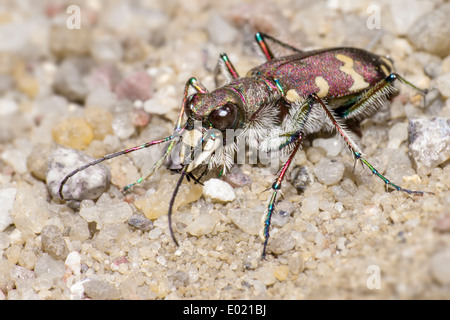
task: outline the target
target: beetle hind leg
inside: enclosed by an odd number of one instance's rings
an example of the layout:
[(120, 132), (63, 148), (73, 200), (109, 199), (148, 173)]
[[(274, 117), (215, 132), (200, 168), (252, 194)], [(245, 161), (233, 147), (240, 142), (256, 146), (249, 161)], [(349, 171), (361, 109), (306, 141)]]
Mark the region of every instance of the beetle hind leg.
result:
[(258, 32), (255, 35), (256, 42), (268, 61), (272, 60), (275, 57), (270, 48), (266, 40), (269, 40), (274, 43), (283, 48), (288, 49), (292, 51), (297, 53), (301, 53), (302, 51), (273, 37), (264, 33)]
[(358, 149), (357, 145), (353, 142), (351, 138), (347, 132), (343, 124), (340, 124), (336, 117), (332, 113), (326, 106), (324, 103), (316, 94), (311, 95), (315, 98), (318, 103), (318, 105), (322, 107), (328, 119), (333, 125), (340, 136), (344, 139), (345, 143), (348, 147), (352, 153), (356, 160), (358, 160), (372, 171), (372, 173), (384, 181), (386, 187), (391, 187), (399, 191), (405, 192), (409, 194), (424, 194), (424, 191), (415, 191), (403, 188), (395, 184), (388, 179), (383, 175), (376, 169), (364, 158), (363, 158), (361, 153)]
[(336, 114), (342, 118), (347, 119), (353, 119), (362, 120), (371, 116), (376, 113), (392, 94), (394, 94), (397, 90), (392, 84), (397, 80), (413, 89), (423, 96), (425, 105), (426, 105), (425, 97), (428, 92), (428, 89), (421, 89), (405, 79), (401, 76), (395, 73), (391, 73), (384, 79), (380, 81), (367, 91), (360, 96), (354, 104), (349, 107), (342, 107), (335, 110)]

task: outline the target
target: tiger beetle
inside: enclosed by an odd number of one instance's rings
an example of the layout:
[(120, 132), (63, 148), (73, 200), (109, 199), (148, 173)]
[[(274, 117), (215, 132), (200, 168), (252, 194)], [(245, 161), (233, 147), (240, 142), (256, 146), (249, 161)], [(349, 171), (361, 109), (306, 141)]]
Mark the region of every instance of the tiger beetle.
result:
[[(265, 151), (279, 152), (287, 157), (271, 187), (271, 195), (264, 215), (262, 233), (263, 243), (262, 258), (266, 256), (271, 220), (283, 180), (305, 136), (324, 130), (335, 130), (354, 157), (367, 167), (389, 187), (410, 194), (423, 194), (423, 192), (405, 189), (393, 183), (372, 166), (364, 157), (345, 125), (346, 120), (362, 120), (372, 116), (397, 91), (393, 85), (396, 80), (414, 89), (424, 97), (428, 91), (417, 87), (395, 72), (391, 59), (352, 47), (340, 47), (309, 51), (302, 51), (265, 33), (255, 33), (256, 41), (267, 61), (263, 64), (250, 70), (245, 77), (240, 77), (226, 54), (220, 54), (216, 77), (220, 70), (229, 82), (210, 93), (194, 76), (186, 82), (180, 111), (172, 134), (167, 137), (104, 156), (69, 173), (60, 183), (59, 194), (63, 200), (64, 184), (76, 173), (108, 159), (166, 142), (168, 146), (163, 155), (144, 176), (124, 188), (124, 192), (147, 178), (172, 155), (180, 159), (179, 179), (170, 201), (168, 216), (170, 235), (178, 246), (172, 227), (172, 208), (179, 188), (184, 178), (191, 179), (199, 183), (204, 174), (213, 167), (219, 167), (223, 175), (232, 167), (238, 139), (249, 139), (247, 143)], [(289, 56), (275, 57), (268, 43), (292, 51)], [(232, 130), (239, 133), (235, 140), (228, 137)], [(203, 172), (197, 177), (193, 174), (201, 168)], [(278, 129), (278, 135), (274, 137), (272, 129)], [(195, 93), (188, 95), (190, 87), (194, 89)]]

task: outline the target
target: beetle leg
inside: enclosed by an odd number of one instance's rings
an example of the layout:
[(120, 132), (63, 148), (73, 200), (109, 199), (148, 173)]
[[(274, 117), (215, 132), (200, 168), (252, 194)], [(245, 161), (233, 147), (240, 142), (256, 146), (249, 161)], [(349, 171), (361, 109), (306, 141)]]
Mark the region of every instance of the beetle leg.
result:
[(303, 129), (305, 124), (308, 120), (311, 110), (314, 104), (314, 100), (310, 97), (304, 101), (300, 107), (302, 109), (305, 111), (305, 115), (297, 130), (289, 134), (289, 138), (283, 143), (278, 146), (279, 151), (280, 150), (294, 143), (294, 147), (289, 156), (288, 160), (284, 164), (280, 170), (277, 178), (271, 187), (273, 191), (267, 207), (265, 215), (263, 217), (263, 225), (264, 223), (263, 234), (264, 242), (263, 247), (262, 258), (265, 258), (266, 254), (266, 250), (270, 234), (269, 234), (272, 215), (274, 211), (276, 199), (287, 170), (289, 166), (294, 158), (302, 142), (303, 136)]
[(221, 53), (219, 59), (219, 64), (221, 60), (223, 63), (227, 70), (230, 77), (231, 76), (233, 78), (238, 78), (239, 76), (234, 66), (228, 57), (226, 53)]
[(410, 87), (419, 93), (423, 97), (424, 101), (424, 107), (426, 107), (426, 94), (430, 91), (427, 89), (422, 89), (416, 86), (401, 76), (395, 73), (393, 73), (388, 76), (389, 80), (387, 80), (392, 82), (396, 80), (397, 79), (402, 83)]
[(182, 105), (175, 127), (174, 132), (171, 137), (173, 137), (168, 147), (163, 155), (143, 176), (134, 182), (124, 187), (123, 191), (126, 191), (135, 185), (140, 183), (146, 179), (164, 163), (169, 156), (175, 145), (178, 143), (181, 131), (185, 130), (183, 125), (182, 127), (182, 122), (185, 111), (185, 103), (188, 95), (188, 91), (190, 87), (194, 88), (197, 92), (202, 93), (207, 93), (207, 90), (196, 78), (192, 77), (185, 84), (184, 94), (183, 98)]
[(282, 47), (298, 53), (301, 53), (302, 51), (273, 37), (264, 33), (258, 32), (255, 34), (255, 38), (258, 45), (268, 61), (272, 60), (275, 57), (266, 41), (266, 39), (267, 39)]
[(350, 108), (346, 108), (340, 113), (338, 108), (337, 112), (342, 118), (347, 119), (355, 118), (361, 120), (372, 116), (383, 104), (390, 95), (396, 91), (395, 87), (393, 86), (393, 82), (397, 80), (406, 85), (412, 88), (424, 97), (424, 102), (426, 105), (425, 97), (428, 92), (428, 89), (421, 89), (411, 83), (396, 73), (391, 73), (390, 75), (376, 84), (369, 90), (362, 95)]
[(227, 81), (238, 78), (239, 76), (234, 66), (231, 61), (225, 53), (221, 53), (219, 56), (218, 62), (214, 71), (214, 78), (216, 87), (218, 87), (218, 76), (221, 72), (223, 74)]
[(353, 154), (356, 160), (360, 160), (362, 164), (367, 166), (372, 172), (374, 174), (384, 181), (387, 186), (390, 186), (399, 191), (405, 192), (409, 194), (423, 194), (423, 191), (415, 191), (403, 188), (393, 183), (385, 177), (377, 170), (364, 158), (363, 158), (361, 153), (346, 131), (343, 124), (340, 124), (332, 113), (326, 106), (324, 102), (314, 93), (312, 96), (324, 110), (326, 115), (329, 120), (333, 125), (339, 134), (344, 140), (350, 150)]
[(266, 254), (266, 250), (268, 242), (270, 236), (269, 232), (271, 221), (272, 215), (274, 211), (276, 199), (287, 170), (301, 144), (302, 138), (302, 134), (300, 133), (295, 144), (294, 149), (288, 159), (284, 164), (280, 171), (277, 178), (271, 187), (273, 191), (267, 207), (267, 211), (264, 217), (264, 227), (263, 231), (264, 241), (263, 247), (262, 258), (265, 258)]

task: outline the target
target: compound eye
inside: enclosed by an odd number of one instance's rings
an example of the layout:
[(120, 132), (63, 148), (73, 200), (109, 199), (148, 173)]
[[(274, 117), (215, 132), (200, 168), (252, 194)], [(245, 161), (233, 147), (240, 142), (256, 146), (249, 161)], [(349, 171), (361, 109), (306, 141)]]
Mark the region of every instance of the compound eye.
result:
[(209, 116), (209, 121), (212, 126), (217, 129), (221, 131), (226, 131), (224, 130), (233, 128), (236, 123), (238, 116), (238, 108), (234, 103), (228, 102), (220, 108), (213, 110)]

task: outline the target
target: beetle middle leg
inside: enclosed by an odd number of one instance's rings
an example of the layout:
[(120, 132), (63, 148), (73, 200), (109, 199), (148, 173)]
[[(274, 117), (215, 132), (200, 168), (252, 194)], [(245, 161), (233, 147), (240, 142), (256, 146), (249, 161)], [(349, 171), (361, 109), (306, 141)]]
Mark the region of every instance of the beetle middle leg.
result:
[(263, 247), (262, 258), (265, 258), (267, 245), (270, 235), (270, 229), (272, 214), (273, 214), (278, 193), (281, 188), (281, 184), (290, 165), (302, 143), (304, 124), (308, 121), (314, 102), (314, 100), (310, 97), (302, 102), (297, 102), (302, 104), (299, 107), (300, 113), (304, 114), (295, 132), (284, 134), (282, 135), (286, 137), (286, 140), (278, 146), (279, 150), (283, 149), (293, 144), (294, 144), (294, 147), (290, 154), (288, 159), (281, 168), (276, 179), (272, 185), (271, 188), (273, 192), (269, 200), (265, 215), (263, 217), (263, 222), (264, 226), (263, 231), (264, 242)]
[(267, 207), (267, 212), (264, 217), (264, 227), (263, 231), (264, 241), (263, 247), (262, 258), (265, 258), (266, 254), (266, 250), (268, 242), (270, 236), (269, 232), (271, 221), (272, 215), (274, 211), (276, 199), (286, 172), (301, 144), (303, 136), (301, 132), (300, 132), (296, 140), (294, 149), (280, 171), (277, 178), (271, 187), (273, 191)]

